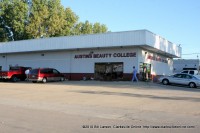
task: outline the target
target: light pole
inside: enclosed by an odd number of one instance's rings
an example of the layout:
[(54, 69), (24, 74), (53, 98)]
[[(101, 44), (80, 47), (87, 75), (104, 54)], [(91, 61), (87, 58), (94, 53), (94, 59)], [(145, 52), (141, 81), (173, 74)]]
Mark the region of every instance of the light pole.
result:
[(198, 66), (198, 72), (200, 72), (200, 65), (199, 56), (197, 54)]

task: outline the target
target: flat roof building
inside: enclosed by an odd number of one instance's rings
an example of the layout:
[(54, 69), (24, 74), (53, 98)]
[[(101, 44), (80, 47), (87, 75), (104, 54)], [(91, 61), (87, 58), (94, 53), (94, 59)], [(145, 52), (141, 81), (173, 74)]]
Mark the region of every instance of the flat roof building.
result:
[(153, 75), (165, 75), (173, 73), (173, 58), (177, 58), (181, 57), (181, 53), (182, 49), (175, 44), (147, 30), (134, 30), (136, 31), (114, 32), (106, 33), (102, 34), (98, 34), (74, 36), (69, 36), (49, 38), (38, 39), (18, 41), (10, 42), (0, 43), (0, 68), (3, 70), (9, 69), (9, 66), (13, 65), (25, 66), (34, 68), (43, 67), (51, 67), (55, 68), (61, 72), (66, 74), (67, 78), (74, 80), (79, 80), (84, 78), (82, 77), (92, 77), (99, 80), (107, 78), (112, 79), (130, 79), (133, 68), (135, 66), (140, 76), (145, 74), (145, 78), (149, 78)]
[(174, 64), (173, 62), (174, 73), (178, 73), (184, 70), (195, 70), (199, 71), (200, 65), (200, 60), (198, 59), (177, 59), (173, 60)]

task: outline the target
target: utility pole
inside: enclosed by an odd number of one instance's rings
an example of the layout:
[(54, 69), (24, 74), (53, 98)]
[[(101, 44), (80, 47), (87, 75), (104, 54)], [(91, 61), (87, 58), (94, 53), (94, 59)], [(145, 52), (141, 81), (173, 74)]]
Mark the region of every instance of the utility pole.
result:
[(200, 74), (200, 63), (199, 56), (197, 54), (198, 64), (198, 71)]

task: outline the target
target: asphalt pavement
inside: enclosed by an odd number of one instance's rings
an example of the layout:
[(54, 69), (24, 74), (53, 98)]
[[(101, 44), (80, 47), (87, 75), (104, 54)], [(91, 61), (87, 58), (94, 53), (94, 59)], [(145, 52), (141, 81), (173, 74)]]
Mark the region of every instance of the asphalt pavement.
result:
[(182, 86), (165, 86), (161, 84), (146, 82), (133, 83), (131, 82), (113, 82), (91, 81), (66, 81), (64, 82), (53, 82), (44, 84), (40, 83), (22, 82), (15, 83), (7, 82), (0, 82), (0, 132), (3, 133), (79, 133), (101, 133), (99, 132), (108, 133), (119, 133), (123, 132), (128, 133), (139, 132), (166, 133), (170, 132), (183, 133), (199, 133), (200, 129), (200, 88), (194, 89)]

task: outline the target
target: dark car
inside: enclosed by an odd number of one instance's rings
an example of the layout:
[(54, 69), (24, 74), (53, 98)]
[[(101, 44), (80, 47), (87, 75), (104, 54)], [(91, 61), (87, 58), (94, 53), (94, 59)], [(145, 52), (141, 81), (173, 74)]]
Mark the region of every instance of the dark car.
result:
[(65, 76), (62, 74), (57, 70), (53, 68), (39, 68), (35, 69), (32, 69), (29, 74), (29, 81), (32, 81), (33, 83), (40, 82), (47, 83), (45, 82), (52, 81), (63, 81), (65, 80)]

